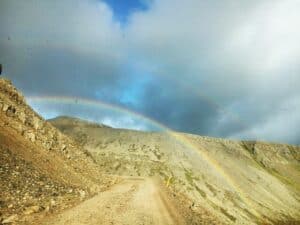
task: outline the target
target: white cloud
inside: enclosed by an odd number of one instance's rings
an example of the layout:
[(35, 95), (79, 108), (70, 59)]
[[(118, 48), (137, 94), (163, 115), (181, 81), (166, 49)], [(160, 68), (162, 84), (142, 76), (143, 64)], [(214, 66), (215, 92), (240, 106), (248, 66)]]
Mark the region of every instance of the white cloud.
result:
[[(212, 134), (224, 136), (253, 137), (262, 139), (287, 141), (300, 143), (300, 131), (293, 124), (299, 124), (300, 107), (298, 102), (290, 103), (291, 99), (299, 100), (300, 66), (300, 2), (296, 0), (217, 1), (191, 0), (148, 0), (149, 10), (134, 13), (129, 19), (129, 24), (121, 28), (120, 24), (113, 19), (113, 13), (107, 5), (100, 1), (94, 0), (82, 1), (78, 0), (28, 1), (7, 0), (1, 2), (0, 13), (0, 51), (7, 53), (0, 56), (0, 61), (7, 65), (6, 69), (25, 91), (31, 94), (47, 93), (77, 95), (90, 98), (102, 98), (106, 101), (118, 101), (128, 94), (128, 84), (142, 84), (137, 96), (132, 92), (130, 97), (136, 99), (136, 107), (143, 113), (171, 127), (175, 122), (182, 131), (199, 130), (197, 126), (202, 126), (203, 134)], [(107, 116), (106, 122), (120, 126), (143, 128), (127, 118), (116, 121)], [(281, 109), (285, 103), (289, 113)], [(146, 76), (150, 78), (145, 82), (141, 82)], [(26, 48), (32, 48), (30, 56)]]
[(285, 102), (280, 107), (281, 111), (272, 116), (268, 117), (264, 122), (255, 126), (250, 129), (240, 133), (231, 136), (231, 138), (241, 138), (245, 139), (245, 138), (261, 140), (271, 140), (275, 142), (284, 142), (297, 143), (297, 140), (299, 140), (300, 126), (299, 128), (300, 120), (300, 97), (296, 98), (290, 99)]
[(263, 2), (249, 15), (249, 18), (244, 21), (232, 32), (227, 41), (228, 45), (225, 53), (234, 58), (229, 57), (229, 59), (234, 60), (240, 64), (244, 65), (248, 71), (255, 75), (261, 76), (263, 74), (265, 79), (271, 79), (276, 76), (282, 75), (279, 72), (297, 64), (300, 58), (300, 47), (299, 43), (300, 35), (300, 17), (299, 13), (300, 5), (300, 1), (290, 0), (285, 1)]
[[(1, 38), (6, 39), (9, 37), (11, 42), (20, 44), (20, 42), (24, 44), (42, 47), (71, 48), (75, 51), (82, 51), (82, 53), (105, 52), (111, 52), (118, 53), (117, 49), (120, 50), (120, 40), (121, 36), (120, 25), (113, 21), (111, 11), (107, 5), (99, 1), (93, 0), (84, 1), (76, 0), (68, 0), (60, 1), (56, 0), (50, 1), (39, 1), (35, 0), (23, 1), (11, 0), (2, 2), (1, 19)], [(107, 51), (112, 48), (114, 51)]]
[[(215, 129), (226, 130), (235, 119), (242, 125), (247, 137), (253, 136), (275, 140), (282, 136), (281, 140), (287, 140), (289, 135), (294, 136), (288, 140), (299, 142), (299, 138), (286, 130), (289, 134), (283, 136), (278, 123), (282, 126), (285, 120), (287, 124), (298, 122), (297, 116), (293, 119), (282, 115), (274, 121), (274, 126), (266, 125), (260, 131), (254, 127), (266, 120), (273, 119), (274, 114), (280, 113), (282, 103), (291, 98), (299, 97), (300, 69), (300, 13), (300, 2), (296, 0), (278, 1), (196, 1), (178, 1), (158, 0), (147, 13), (137, 13), (131, 18), (131, 22), (127, 31), (131, 45), (139, 59), (149, 64), (152, 74), (156, 75), (159, 80), (162, 75), (168, 78), (170, 82), (178, 82), (187, 89), (190, 95), (199, 96), (199, 100), (204, 97), (228, 113), (221, 113), (219, 118), (215, 118)], [(300, 109), (296, 108), (295, 115), (300, 114)]]
[[(299, 1), (292, 0), (284, 1), (254, 1), (250, 3), (243, 1), (239, 2), (225, 1), (176, 1), (163, 0), (155, 2), (150, 11), (137, 13), (132, 17), (127, 33), (132, 48), (136, 50), (140, 57), (146, 61), (160, 66), (160, 70), (153, 71), (162, 76), (164, 69), (172, 79), (178, 79), (190, 76), (193, 81), (198, 80), (199, 84), (206, 84), (209, 88), (208, 92), (210, 96), (223, 97), (227, 95), (231, 98), (232, 92), (249, 90), (261, 83), (267, 88), (267, 84), (288, 78), (295, 80), (295, 73), (289, 74), (284, 73), (290, 68), (297, 66), (300, 59), (300, 31), (297, 27), (300, 27)], [(169, 73), (169, 68), (175, 68), (180, 74)], [(221, 84), (226, 92), (219, 95), (219, 90)], [(233, 80), (229, 85), (228, 80)], [(225, 86), (223, 81), (228, 82)]]

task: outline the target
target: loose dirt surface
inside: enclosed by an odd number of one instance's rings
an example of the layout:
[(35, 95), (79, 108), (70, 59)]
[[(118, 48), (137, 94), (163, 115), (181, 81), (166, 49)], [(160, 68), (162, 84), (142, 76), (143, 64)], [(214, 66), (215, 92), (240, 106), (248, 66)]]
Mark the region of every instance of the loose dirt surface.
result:
[(172, 203), (170, 203), (167, 195), (159, 182), (153, 179), (148, 179), (139, 178), (135, 179), (127, 179), (123, 182), (112, 187), (111, 189), (101, 193), (73, 208), (66, 211), (61, 214), (48, 218), (40, 224), (45, 225), (93, 225), (97, 224), (108, 225), (158, 225), (180, 225), (185, 224), (179, 213)]

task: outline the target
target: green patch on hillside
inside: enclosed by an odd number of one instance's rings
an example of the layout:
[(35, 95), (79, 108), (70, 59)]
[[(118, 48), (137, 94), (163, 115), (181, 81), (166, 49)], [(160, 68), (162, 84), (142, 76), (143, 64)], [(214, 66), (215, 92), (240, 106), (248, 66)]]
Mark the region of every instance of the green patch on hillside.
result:
[[(253, 161), (252, 160), (253, 164), (252, 165), (257, 168), (266, 171), (271, 175), (275, 177), (284, 184), (297, 190), (298, 191), (300, 191), (300, 186), (292, 180), (287, 177), (282, 175), (274, 168), (269, 165), (264, 161), (262, 159), (258, 159), (255, 154), (255, 142), (243, 142), (242, 145), (249, 153), (251, 153)], [(300, 171), (300, 164), (298, 164), (294, 166), (294, 167), (296, 171)], [(294, 153), (295, 160), (297, 157), (294, 152), (294, 150), (290, 152)]]
[(185, 177), (188, 182), (191, 186), (194, 186), (194, 180), (199, 181), (199, 177), (195, 176), (193, 172), (191, 172), (193, 171), (185, 168), (184, 169), (185, 173)]
[(298, 191), (300, 191), (300, 186), (296, 183), (287, 177), (286, 176), (282, 176), (276, 169), (272, 168), (269, 168), (265, 170), (267, 170), (267, 171), (278, 179), (283, 183), (294, 188)]

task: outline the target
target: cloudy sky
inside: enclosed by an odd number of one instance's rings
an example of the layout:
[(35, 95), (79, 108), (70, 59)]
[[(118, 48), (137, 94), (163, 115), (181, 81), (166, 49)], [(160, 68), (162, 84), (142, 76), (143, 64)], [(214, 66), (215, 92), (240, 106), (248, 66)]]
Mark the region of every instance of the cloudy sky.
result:
[(300, 144), (300, 1), (296, 0), (222, 0), (88, 0), (84, 1), (78, 0), (0, 0), (0, 60), (4, 68), (4, 75), (13, 81), (16, 86), (22, 90), (31, 105), (46, 118), (64, 114), (76, 116), (108, 124), (112, 126), (146, 130), (158, 129), (160, 124), (175, 130), (203, 135), (231, 138), (254, 139)]

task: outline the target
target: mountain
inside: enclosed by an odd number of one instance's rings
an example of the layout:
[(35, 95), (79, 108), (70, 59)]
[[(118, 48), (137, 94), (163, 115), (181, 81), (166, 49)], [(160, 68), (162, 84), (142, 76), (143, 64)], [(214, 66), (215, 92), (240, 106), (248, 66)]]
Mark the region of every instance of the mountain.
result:
[(23, 96), (8, 80), (0, 79), (0, 175), (1, 179), (0, 188), (0, 224), (31, 224), (49, 213), (58, 211), (72, 206), (94, 195), (100, 190), (105, 190), (118, 179), (104, 175), (99, 167), (93, 160), (87, 151), (83, 149), (81, 145), (62, 133), (32, 110), (27, 104)]
[[(84, 224), (91, 225), (95, 224), (112, 225), (134, 224), (155, 225), (171, 225), (200, 224), (193, 222), (193, 218), (198, 218), (187, 206), (183, 197), (170, 191), (159, 179), (154, 178), (118, 176), (105, 173), (88, 151), (83, 146), (83, 141), (67, 136), (61, 132), (50, 123), (37, 114), (26, 102), (24, 97), (12, 84), (9, 80), (0, 79), (0, 175), (1, 179), (0, 188), (0, 224), (51, 225), (75, 225)], [(72, 121), (72, 126), (80, 126), (80, 124), (87, 124), (91, 127), (98, 128), (110, 128), (106, 126), (88, 123), (77, 119)], [(216, 219), (211, 216), (202, 221), (206, 224), (213, 224)]]
[(91, 155), (103, 171), (112, 175), (139, 177), (159, 177), (180, 201), (180, 206), (190, 209), (188, 224), (300, 224), (300, 147), (283, 144), (275, 144), (251, 141), (234, 141), (173, 132), (144, 132), (121, 129), (116, 129), (69, 117), (59, 117), (48, 121), (67, 135), (80, 142)]
[(153, 225), (248, 224), (300, 224), (300, 147), (296, 146), (258, 142), (234, 141), (174, 132), (145, 132), (113, 128), (103, 125), (65, 116), (46, 121), (27, 104), (23, 95), (7, 79), (0, 79), (0, 224), (64, 225), (95, 224), (132, 225), (136, 224)]

